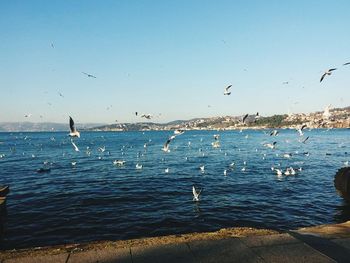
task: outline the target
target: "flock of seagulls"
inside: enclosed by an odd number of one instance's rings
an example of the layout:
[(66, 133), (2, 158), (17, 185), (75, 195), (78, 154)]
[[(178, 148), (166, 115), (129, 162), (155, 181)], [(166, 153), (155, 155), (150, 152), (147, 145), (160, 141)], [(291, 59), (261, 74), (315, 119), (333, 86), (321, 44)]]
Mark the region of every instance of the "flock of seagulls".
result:
[[(79, 152), (79, 149), (72, 138), (80, 138), (80, 132), (76, 129), (75, 124), (73, 118), (69, 116), (69, 123), (70, 131), (68, 135), (71, 139), (70, 140), (73, 147), (74, 151)], [(296, 168), (289, 166), (284, 170), (280, 167), (276, 167), (272, 166), (271, 170), (275, 172), (277, 176), (290, 175), (296, 175), (297, 173), (302, 171), (302, 167)], [(184, 130), (175, 130), (173, 135), (168, 138), (164, 144), (161, 150), (165, 153), (170, 153), (170, 145), (173, 140), (178, 136), (184, 134)], [(193, 202), (199, 202), (201, 195), (203, 189), (198, 190), (193, 184), (192, 188)], [(214, 141), (212, 144), (212, 148), (220, 148), (220, 134), (213, 134)], [(296, 131), (300, 137), (304, 136), (304, 132), (307, 127), (308, 126), (304, 124), (296, 129)], [(235, 168), (236, 164), (233, 162), (229, 165), (229, 169), (223, 169), (223, 176), (228, 176), (230, 171), (231, 171)], [(264, 143), (263, 146), (272, 150), (276, 149), (277, 145), (277, 141), (274, 141), (270, 143)], [(279, 136), (280, 131), (275, 129), (268, 132), (264, 132), (267, 136), (274, 137)], [(118, 159), (113, 161), (113, 165), (121, 167), (125, 165), (127, 161)], [(281, 155), (284, 159), (289, 159), (293, 157), (293, 153), (285, 153)], [(143, 165), (138, 162), (135, 166), (135, 170), (143, 170)], [(300, 143), (304, 144), (309, 140), (309, 136), (308, 136), (299, 140)], [(42, 168), (37, 171), (39, 173), (49, 172), (50, 168)], [(247, 163), (245, 160), (241, 169), (242, 172), (245, 172), (247, 168)], [(103, 147), (98, 147), (98, 151), (102, 153), (106, 151), (106, 146), (101, 146)], [(205, 172), (205, 165), (200, 165), (199, 168), (200, 171), (203, 175)], [(170, 169), (168, 166), (164, 171), (165, 174), (169, 173)], [(262, 157), (264, 161), (266, 157), (266, 153), (264, 153)], [(72, 161), (72, 166), (76, 166), (76, 161)], [(149, 143), (145, 143), (143, 148), (147, 148), (148, 144)], [(302, 153), (306, 156), (310, 154), (307, 152)], [(245, 114), (242, 121), (244, 121), (247, 117)], [(189, 142), (187, 147), (191, 147), (191, 142)], [(199, 152), (203, 152), (201, 148), (199, 148)], [(278, 166), (282, 166), (279, 163)], [(188, 160), (188, 157), (185, 158)]]
[[(75, 144), (74, 138), (80, 138), (80, 132), (76, 128), (73, 118), (69, 116), (69, 123), (70, 131), (68, 135), (71, 137), (70, 141), (73, 147), (74, 151), (79, 152), (79, 147)], [(170, 143), (177, 137), (185, 132), (177, 129), (165, 142), (161, 150), (165, 153), (170, 153)], [(279, 168), (271, 167), (272, 170), (275, 171), (277, 175), (294, 175), (298, 172), (292, 167), (288, 167), (285, 171)], [(192, 188), (193, 201), (199, 202), (202, 190), (197, 190), (194, 185)], [(330, 76), (338, 68), (330, 68), (321, 75), (320, 83), (324, 80), (326, 76)], [(215, 133), (212, 145), (213, 148), (220, 148), (220, 135)], [(272, 150), (276, 149), (277, 145), (277, 140), (270, 143), (264, 143), (263, 146)], [(135, 111), (135, 115), (148, 120), (153, 118), (153, 114), (140, 114)], [(305, 124), (296, 129), (300, 137), (304, 136), (304, 129), (308, 127)], [(231, 95), (231, 91), (232, 85), (228, 85), (224, 90), (223, 95), (227, 96)], [(114, 160), (113, 164), (117, 166), (125, 166), (125, 160)], [(279, 130), (273, 130), (268, 133), (271, 137), (275, 137), (279, 135)], [(325, 109), (324, 118), (329, 118), (330, 114), (330, 105)], [(249, 114), (245, 114), (241, 119), (241, 123), (245, 126)], [(309, 140), (309, 136), (299, 139), (299, 143), (305, 144)], [(89, 78), (97, 78), (96, 76), (85, 72), (80, 72)], [(135, 167), (138, 171), (144, 169), (142, 164), (137, 163)], [(286, 153), (282, 155), (285, 158), (291, 158), (293, 153)], [(199, 169), (201, 173), (205, 173), (205, 165), (201, 165)], [(254, 121), (261, 119), (258, 111), (254, 117)], [(40, 173), (49, 171), (45, 168), (42, 168), (37, 171)], [(33, 114), (25, 114), (24, 118), (30, 118)], [(99, 152), (105, 152), (105, 147), (100, 147)], [(228, 176), (228, 170), (224, 169), (223, 175)], [(246, 169), (246, 162), (244, 162), (244, 167), (240, 170), (245, 171)], [(64, 99), (64, 95), (59, 91), (58, 95)], [(165, 168), (164, 172), (169, 174), (169, 168)], [(343, 66), (349, 66), (350, 62), (348, 62), (343, 64)], [(234, 167), (236, 163), (231, 163), (230, 168)], [(286, 85), (290, 82), (286, 81), (281, 84)], [(72, 166), (76, 165), (76, 161), (72, 161)], [(244, 137), (248, 140), (248, 134)], [(147, 143), (143, 145), (147, 149)], [(301, 167), (296, 170), (301, 171)], [(191, 145), (189, 141), (188, 146)], [(50, 45), (54, 48), (53, 44)], [(308, 153), (305, 153), (306, 156)]]
[[(169, 153), (170, 151), (170, 143), (178, 136), (184, 133), (184, 131), (176, 130), (173, 135), (172, 135), (167, 139), (162, 148), (162, 152)], [(280, 169), (272, 166), (271, 170), (276, 172), (277, 176), (286, 175), (295, 175), (297, 171), (292, 167), (287, 167), (284, 172)], [(69, 122), (70, 130), (69, 137), (76, 137), (80, 138), (80, 134), (75, 127), (73, 119), (69, 116)], [(192, 189), (193, 201), (199, 202), (202, 189), (198, 191), (193, 185)], [(220, 148), (219, 134), (214, 134), (214, 142), (212, 142), (212, 148)], [(329, 68), (321, 77), (320, 82), (322, 82), (326, 76), (331, 75), (333, 71), (337, 70), (337, 68)], [(271, 143), (265, 143), (262, 145), (272, 150), (276, 149), (277, 142), (275, 141)], [(304, 136), (303, 130), (308, 126), (304, 124), (296, 129), (300, 137)], [(117, 166), (124, 166), (126, 161), (122, 160), (114, 160), (113, 164)], [(227, 96), (232, 94), (230, 90), (232, 85), (228, 85), (224, 90), (223, 94)], [(330, 115), (330, 104), (325, 110), (323, 116), (328, 119)], [(271, 136), (274, 137), (279, 135), (279, 131), (275, 129), (267, 133)], [(140, 118), (150, 119), (153, 117), (152, 114), (141, 114)], [(241, 123), (245, 124), (249, 114), (245, 114), (241, 119)], [(305, 144), (309, 140), (309, 136), (306, 137), (299, 140), (299, 142)], [(261, 118), (258, 111), (254, 117), (254, 123)], [(71, 143), (75, 151), (79, 151), (79, 149), (71, 138)], [(284, 153), (283, 157), (288, 159), (292, 157), (292, 153)], [(142, 170), (143, 166), (142, 164), (137, 163), (135, 167), (138, 170)], [(201, 165), (199, 168), (202, 174), (205, 172), (205, 165)], [(97, 77), (87, 73), (81, 72), (89, 77), (95, 78)], [(223, 175), (227, 176), (229, 170), (224, 169)], [(244, 162), (244, 165), (241, 171), (246, 171), (246, 162)], [(229, 165), (231, 169), (235, 166), (234, 162)], [(169, 173), (169, 167), (164, 170), (165, 173)], [(350, 65), (350, 62), (348, 62), (343, 64), (343, 66)], [(98, 149), (102, 152), (105, 152), (105, 148)], [(139, 113), (135, 111), (135, 116), (139, 116)], [(282, 83), (285, 85), (290, 82), (286, 81)], [(145, 143), (143, 147), (147, 148), (147, 143)], [(305, 157), (309, 155), (309, 153), (304, 153)], [(301, 167), (296, 170), (303, 171)], [(248, 140), (248, 134), (244, 137)], [(265, 159), (266, 155), (265, 153), (262, 159)], [(58, 94), (62, 97), (64, 96), (61, 93)], [(29, 113), (27, 116), (25, 117), (30, 117)], [(190, 146), (190, 142), (187, 144)]]

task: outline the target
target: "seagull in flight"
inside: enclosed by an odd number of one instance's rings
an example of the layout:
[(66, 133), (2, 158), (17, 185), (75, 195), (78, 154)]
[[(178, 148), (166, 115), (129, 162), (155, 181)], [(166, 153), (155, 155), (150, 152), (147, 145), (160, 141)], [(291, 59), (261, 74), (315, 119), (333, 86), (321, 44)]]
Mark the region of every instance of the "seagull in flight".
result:
[(69, 124), (70, 126), (70, 131), (69, 136), (73, 137), (77, 137), (80, 138), (80, 132), (77, 131), (75, 127), (74, 121), (73, 121), (72, 117), (69, 116), (70, 120)]
[(194, 186), (192, 188), (193, 197), (193, 201), (199, 202), (197, 201), (199, 201), (199, 197), (202, 191), (202, 188), (198, 193), (196, 190)]
[(59, 96), (63, 97), (64, 99), (64, 95), (60, 92), (58, 92)]
[(73, 146), (75, 151), (78, 152), (79, 152), (79, 148), (77, 146), (73, 141), (73, 139), (71, 139), (71, 142)]
[(28, 118), (32, 116), (32, 114), (25, 114), (24, 117)]
[(168, 139), (165, 143), (162, 149), (164, 152), (170, 152), (169, 145), (172, 140), (176, 138), (175, 137), (177, 136), (173, 135), (172, 136), (168, 138)]
[(309, 136), (307, 136), (304, 140), (300, 141), (305, 144), (306, 142), (309, 138)]
[(303, 136), (303, 134), (302, 130), (308, 126), (305, 124), (304, 124), (299, 128), (297, 130), (300, 136)]
[(348, 63), (344, 63), (343, 66), (350, 65), (350, 62), (346, 62)]
[(152, 117), (152, 115), (150, 114), (143, 114), (142, 113), (141, 118), (151, 119)]
[(270, 132), (270, 136), (278, 136), (279, 133), (278, 130), (274, 130)]
[(85, 74), (87, 77), (96, 78), (96, 76), (83, 72), (81, 73)]
[(245, 121), (249, 115), (250, 114), (246, 114), (246, 116), (245, 114), (242, 120), (243, 123), (245, 123)]
[(229, 95), (232, 93), (228, 90), (233, 86), (231, 85), (230, 85), (226, 87), (224, 91), (224, 95)]
[(322, 82), (326, 75), (330, 75), (333, 73), (331, 72), (337, 70), (337, 68), (330, 68), (332, 69), (328, 69), (321, 77), (320, 82)]

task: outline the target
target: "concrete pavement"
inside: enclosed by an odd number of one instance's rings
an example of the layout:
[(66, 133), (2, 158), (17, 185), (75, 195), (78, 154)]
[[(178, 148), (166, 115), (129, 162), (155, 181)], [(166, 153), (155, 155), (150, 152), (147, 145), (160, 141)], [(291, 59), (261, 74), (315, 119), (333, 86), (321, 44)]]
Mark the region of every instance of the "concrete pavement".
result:
[(93, 245), (87, 248), (72, 247), (71, 249), (54, 249), (28, 253), (0, 254), (1, 263), (16, 263), (20, 262), (31, 263), (37, 262), (88, 263), (107, 263), (118, 262), (125, 263), (164, 262), (168, 263), (189, 262), (259, 262), (281, 262), (285, 263), (294, 262), (350, 262), (350, 222), (332, 226), (334, 231), (330, 231), (330, 226), (323, 226), (324, 231), (322, 233), (322, 226), (315, 229), (304, 229), (282, 233), (243, 237), (205, 238), (205, 235), (200, 238), (173, 238), (169, 243), (158, 242), (156, 238), (147, 243), (131, 242), (126, 241), (121, 246), (116, 243), (110, 242), (103, 245)]

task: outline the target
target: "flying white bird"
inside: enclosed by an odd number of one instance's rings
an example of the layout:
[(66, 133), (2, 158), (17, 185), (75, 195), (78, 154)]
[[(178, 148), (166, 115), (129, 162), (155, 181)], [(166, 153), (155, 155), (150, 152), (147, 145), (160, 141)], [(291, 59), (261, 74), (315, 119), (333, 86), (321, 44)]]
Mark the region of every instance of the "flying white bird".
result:
[(307, 127), (306, 123), (305, 125), (304, 123), (301, 127), (297, 128), (297, 130), (300, 136), (303, 136), (303, 129)]
[(32, 114), (25, 114), (24, 117), (28, 118), (32, 116)]
[(205, 171), (205, 166), (204, 165), (199, 167), (201, 172), (204, 173)]
[(274, 130), (270, 132), (270, 136), (277, 136), (279, 134), (278, 130)]
[(334, 71), (338, 68), (332, 68), (330, 69), (329, 69), (326, 71), (325, 72), (321, 77), (320, 82), (322, 82), (326, 75), (331, 75), (333, 70)]
[(199, 201), (199, 197), (202, 191), (202, 188), (198, 193), (196, 190), (194, 186), (192, 188), (193, 197), (193, 201), (197, 201), (198, 202)]
[(71, 138), (71, 142), (73, 146), (75, 151), (78, 152), (79, 152), (79, 148), (77, 146), (73, 141)]
[(144, 165), (140, 164), (137, 163), (135, 167), (136, 167), (136, 169), (140, 170), (144, 167), (142, 166)]
[(168, 138), (168, 139), (165, 143), (162, 149), (164, 152), (170, 152), (169, 145), (172, 140), (177, 136), (173, 135), (172, 136)]
[(69, 116), (70, 120), (69, 124), (70, 126), (70, 128), (71, 132), (70, 130), (69, 136), (74, 137), (76, 137), (80, 138), (80, 132), (77, 131), (75, 127), (75, 125), (73, 119)]
[(232, 85), (230, 85), (226, 87), (224, 91), (224, 95), (229, 95), (232, 93), (228, 90), (230, 89)]

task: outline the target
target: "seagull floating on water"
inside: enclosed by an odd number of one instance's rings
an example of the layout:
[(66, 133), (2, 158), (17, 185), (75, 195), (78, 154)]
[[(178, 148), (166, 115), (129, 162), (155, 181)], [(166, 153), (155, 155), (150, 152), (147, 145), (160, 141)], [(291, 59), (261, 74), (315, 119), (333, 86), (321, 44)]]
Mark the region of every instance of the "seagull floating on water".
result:
[(121, 166), (125, 165), (126, 161), (122, 160), (114, 160), (113, 163), (114, 165)]
[(270, 149), (274, 149), (276, 144), (277, 144), (276, 140), (275, 142), (271, 143), (273, 144), (269, 143), (264, 144), (264, 146), (270, 148)]
[(292, 154), (290, 153), (287, 153), (283, 154), (283, 157), (286, 158), (291, 158), (292, 156)]
[(277, 175), (280, 176), (283, 174), (282, 171), (283, 170), (277, 169), (273, 169), (275, 170)]

